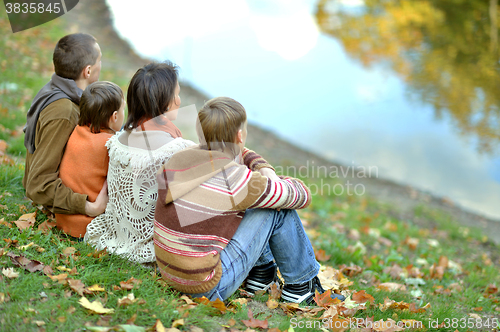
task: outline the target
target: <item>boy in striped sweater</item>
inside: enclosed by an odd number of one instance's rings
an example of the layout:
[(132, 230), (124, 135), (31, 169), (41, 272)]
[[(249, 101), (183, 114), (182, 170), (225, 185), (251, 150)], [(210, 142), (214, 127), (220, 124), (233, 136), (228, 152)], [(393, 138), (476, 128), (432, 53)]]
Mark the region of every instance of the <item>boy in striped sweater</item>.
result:
[(308, 206), (311, 200), (311, 192), (300, 180), (276, 175), (273, 168), (262, 157), (244, 147), (247, 133), (246, 126), (246, 113), (242, 105), (230, 98), (220, 97), (208, 101), (198, 113), (197, 131), (201, 144), (178, 152), (164, 165), (158, 176), (159, 192), (155, 216), (155, 229), (154, 238), (156, 258), (164, 280), (176, 290), (199, 297), (205, 296), (211, 300), (220, 299), (224, 300), (234, 293), (246, 278), (248, 291), (265, 290), (276, 280), (276, 267), (278, 266), (285, 282), (281, 298), (287, 301), (312, 303), (315, 291), (324, 292), (317, 276), (319, 269), (313, 249), (295, 210)]

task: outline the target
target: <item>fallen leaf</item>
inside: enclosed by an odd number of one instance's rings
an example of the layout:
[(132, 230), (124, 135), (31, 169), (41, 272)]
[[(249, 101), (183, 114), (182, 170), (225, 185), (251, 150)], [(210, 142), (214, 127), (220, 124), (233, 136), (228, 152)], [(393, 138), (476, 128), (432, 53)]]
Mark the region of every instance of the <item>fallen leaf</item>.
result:
[(19, 277), (19, 272), (17, 272), (13, 269), (15, 268), (3, 268), (2, 270), (2, 274), (6, 277), (11, 279)]
[(235, 303), (240, 305), (244, 305), (248, 303), (250, 301), (246, 298), (238, 298), (233, 300), (232, 299), (231, 303)]
[(6, 255), (9, 256), (14, 265), (21, 267), (27, 270), (32, 273), (38, 271), (43, 271), (45, 265), (39, 261), (33, 260), (31, 260), (21, 255), (16, 255), (10, 252)]
[(327, 307), (333, 304), (337, 304), (341, 302), (340, 300), (331, 297), (331, 290), (327, 290), (327, 291), (321, 294), (316, 290), (314, 300), (317, 305), (321, 307)]
[(35, 224), (36, 220), (36, 212), (32, 212), (34, 213), (30, 213), (22, 215), (17, 221), (14, 221), (15, 225), (16, 224), (20, 231), (23, 231), (24, 229), (32, 227)]
[(172, 328), (176, 328), (178, 326), (183, 326), (184, 324), (184, 319), (176, 319), (178, 320), (174, 320), (172, 324)]
[(43, 222), (38, 226), (38, 230), (43, 231), (41, 232), (45, 233), (49, 230), (56, 226), (56, 222), (50, 221), (51, 220), (47, 220)]
[(94, 302), (89, 302), (87, 298), (83, 297), (77, 302), (82, 305), (84, 308), (89, 309), (93, 313), (100, 314), (104, 314), (113, 313), (115, 309), (108, 309), (103, 307), (102, 303), (98, 300), (92, 301)]
[(385, 282), (387, 283), (382, 283), (377, 286), (378, 289), (387, 291), (391, 292), (396, 291), (406, 291), (406, 289), (405, 285), (397, 283), (389, 282)]
[(158, 318), (155, 325), (155, 327), (157, 332), (165, 332), (165, 328), (161, 321)]
[(486, 289), (486, 293), (490, 294), (494, 294), (498, 292), (498, 289), (496, 285), (494, 284), (489, 284), (487, 288)]
[(64, 323), (66, 321), (66, 317), (65, 316), (61, 316), (57, 318), (58, 321), (62, 323)]
[(266, 303), (267, 307), (270, 309), (276, 309), (279, 305), (279, 303), (275, 300), (277, 299), (269, 299)]
[(232, 317), (228, 322), (228, 324), (230, 327), (235, 325), (236, 323), (236, 322)]
[(8, 145), (4, 140), (0, 140), (0, 156), (3, 156), (5, 153), (7, 149)]
[(73, 247), (66, 247), (63, 251), (62, 253), (63, 255), (68, 257), (75, 253), (76, 251), (77, 250)]
[(276, 300), (280, 299), (282, 291), (281, 290), (276, 283), (273, 283), (270, 288), (269, 290), (270, 296), (271, 299), (275, 299)]
[(67, 279), (69, 285), (71, 289), (81, 296), (83, 296), (83, 294), (85, 290), (85, 286), (82, 282), (81, 280), (73, 279)]
[(43, 322), (45, 321), (35, 320), (31, 322), (35, 324), (39, 327), (42, 326), (43, 326), (47, 323)]
[(87, 291), (93, 292), (97, 292), (104, 291), (106, 290), (97, 284), (94, 285), (87, 288), (89, 290)]
[(321, 249), (315, 251), (315, 256), (317, 260), (318, 261), (322, 262), (323, 261), (328, 261), (330, 259), (331, 255), (326, 255), (326, 254), (325, 250)]
[(63, 273), (58, 275), (48, 276), (54, 281), (56, 281), (62, 284), (66, 284), (67, 282), (68, 275), (67, 273)]
[(483, 308), (481, 307), (476, 307), (474, 308), (473, 309), (473, 310), (478, 312), (483, 310)]
[(362, 290), (357, 292), (352, 295), (352, 300), (356, 302), (357, 303), (366, 303), (367, 301), (371, 303), (375, 303), (373, 302), (375, 301), (372, 295), (366, 293), (365, 290)]
[(25, 245), (19, 247), (20, 250), (25, 250), (30, 247), (34, 245), (34, 242), (30, 242), (29, 244)]
[(131, 318), (130, 318), (125, 322), (128, 324), (134, 324), (137, 318), (137, 313), (136, 313), (134, 314), (133, 314)]
[(131, 293), (126, 296), (122, 298), (117, 300), (117, 302), (118, 306), (125, 305), (129, 305), (135, 303), (137, 300), (134, 295), (135, 294)]
[(351, 277), (361, 273), (363, 270), (364, 269), (359, 266), (352, 264), (349, 266), (345, 266), (347, 265), (343, 264), (339, 266), (339, 271), (348, 277)]
[(210, 301), (210, 306), (211, 306), (219, 310), (220, 312), (224, 314), (227, 310), (227, 308), (224, 303), (224, 302), (219, 299), (214, 300), (216, 301)]
[(244, 325), (250, 328), (260, 328), (267, 329), (268, 327), (268, 323), (267, 319), (263, 321), (261, 320), (256, 319), (253, 317), (253, 313), (251, 309), (248, 309), (248, 320), (243, 320), (241, 321), (245, 324)]

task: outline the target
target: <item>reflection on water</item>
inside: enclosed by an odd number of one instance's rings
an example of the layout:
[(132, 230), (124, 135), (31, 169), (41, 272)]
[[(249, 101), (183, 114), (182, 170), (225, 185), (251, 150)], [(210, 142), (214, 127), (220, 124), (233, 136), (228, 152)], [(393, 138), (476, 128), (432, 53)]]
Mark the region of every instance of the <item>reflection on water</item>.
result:
[[(168, 58), (181, 66), (181, 78), (188, 80), (210, 96), (229, 96), (241, 102), (247, 111), (249, 121), (271, 130), (290, 141), (307, 149), (343, 163), (378, 167), (380, 177), (391, 179), (448, 197), (463, 206), (489, 216), (500, 219), (499, 98), (495, 93), (500, 87), (497, 65), (495, 38), (490, 38), (493, 25), (489, 15), (489, 0), (468, 1), (464, 0), (435, 1), (413, 0), (320, 0), (264, 0), (168, 1), (144, 0), (141, 8), (123, 6), (121, 0), (107, 0), (113, 12), (117, 29), (144, 55), (161, 59)], [(164, 12), (176, 12), (167, 20), (163, 20)], [(201, 8), (194, 14), (190, 8)], [(318, 34), (318, 26), (326, 33)]]
[(350, 57), (357, 59), (367, 68), (375, 64), (384, 64), (396, 72), (406, 83), (409, 91), (416, 99), (433, 106), (436, 118), (441, 119), (445, 114), (449, 114), (454, 127), (458, 128), (459, 132), (474, 139), (480, 151), (500, 155), (500, 78), (498, 50), (498, 30), (497, 19), (499, 15), (497, 0), (458, 1), (454, 0), (417, 1), (413, 0), (368, 0), (356, 10), (347, 10), (340, 5), (338, 0), (321, 0), (317, 7), (316, 17), (319, 25), (324, 32), (338, 39)]

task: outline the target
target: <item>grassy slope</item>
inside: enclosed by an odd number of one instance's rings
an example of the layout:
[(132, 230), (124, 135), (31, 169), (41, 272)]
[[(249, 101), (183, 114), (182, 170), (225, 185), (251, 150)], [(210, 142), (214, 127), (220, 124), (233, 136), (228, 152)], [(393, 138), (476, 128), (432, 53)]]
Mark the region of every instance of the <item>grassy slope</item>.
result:
[[(72, 243), (57, 232), (43, 232), (31, 229), (21, 232), (9, 222), (18, 219), (21, 214), (38, 211), (24, 196), (21, 180), (24, 170), (22, 158), (24, 151), (20, 127), (24, 122), (26, 109), (35, 93), (51, 75), (50, 60), (54, 42), (64, 34), (65, 28), (56, 21), (43, 27), (11, 35), (4, 11), (0, 15), (0, 38), (2, 82), (17, 83), (17, 89), (0, 90), (0, 139), (7, 141), (9, 156), (0, 167), (0, 219), (7, 221), (0, 226), (0, 265), (4, 268), (12, 268), (20, 274), (12, 279), (0, 274), (0, 324), (2, 331), (39, 331), (81, 331), (85, 326), (126, 324), (128, 320), (138, 326), (152, 327), (158, 319), (168, 328), (177, 319), (184, 318), (184, 323), (176, 328), (188, 331), (196, 326), (209, 331), (220, 330), (221, 325), (230, 326), (235, 321), (234, 329), (245, 330), (242, 319), (246, 319), (249, 307), (259, 319), (269, 318), (270, 326), (285, 330), (290, 326), (290, 320), (281, 309), (268, 309), (265, 304), (267, 294), (243, 306), (236, 304), (233, 312), (222, 314), (212, 306), (198, 305), (188, 309), (178, 293), (167, 288), (158, 279), (153, 270), (132, 264), (123, 259), (110, 255), (101, 256), (83, 243)], [(375, 298), (375, 304), (356, 313), (355, 318), (372, 317), (387, 320), (416, 319), (428, 326), (429, 319), (439, 320), (469, 318), (479, 315), (485, 323), (487, 318), (499, 316), (499, 294), (492, 285), (499, 285), (499, 248), (484, 240), (483, 235), (471, 229), (461, 228), (449, 217), (422, 205), (415, 212), (416, 217), (432, 221), (438, 226), (433, 229), (419, 228), (413, 220), (402, 220), (395, 218), (388, 207), (366, 197), (342, 195), (315, 195), (312, 206), (301, 212), (315, 248), (324, 250), (322, 265), (337, 267), (341, 264), (354, 265), (343, 272), (353, 284), (346, 287), (348, 292), (364, 290)], [(77, 302), (82, 297), (67, 284), (57, 282), (40, 272), (31, 273), (14, 265), (7, 252), (37, 260), (52, 267), (56, 276), (75, 268), (67, 278), (80, 281), (86, 286), (97, 284), (106, 291), (84, 295), (91, 301), (98, 299), (108, 308), (115, 308), (115, 313), (102, 316), (90, 313)], [(379, 306), (386, 297), (396, 301), (413, 302), (420, 306), (430, 303), (431, 308), (421, 313), (392, 309), (382, 311)], [(101, 78), (116, 81), (125, 89), (129, 71), (104, 70)], [(406, 283), (406, 290), (390, 293), (378, 290), (377, 285), (384, 282)], [(447, 257), (450, 261), (441, 279), (433, 277), (431, 266), (439, 262), (440, 257)], [(143, 300), (134, 304), (118, 306), (118, 300), (131, 293)], [(132, 277), (143, 282), (132, 290), (116, 289)], [(120, 56), (109, 47), (104, 52), (104, 57), (120, 63)], [(48, 218), (44, 213), (37, 212), (37, 225)], [(409, 284), (415, 279), (424, 281), (425, 285), (416, 287)], [(66, 253), (67, 247), (75, 247), (76, 253)], [(308, 321), (297, 313), (292, 317)], [(35, 244), (25, 249), (21, 246)], [(455, 330), (450, 327), (441, 330)], [(308, 329), (294, 328), (299, 331)]]

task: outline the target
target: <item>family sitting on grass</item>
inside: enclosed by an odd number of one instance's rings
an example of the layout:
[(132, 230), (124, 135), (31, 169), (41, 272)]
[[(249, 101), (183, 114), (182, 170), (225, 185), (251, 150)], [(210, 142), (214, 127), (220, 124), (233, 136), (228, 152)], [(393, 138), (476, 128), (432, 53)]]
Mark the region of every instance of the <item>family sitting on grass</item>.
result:
[[(196, 126), (199, 144), (182, 138), (181, 132), (174, 124), (181, 103), (177, 67), (170, 62), (152, 63), (140, 68), (132, 78), (127, 91), (127, 118), (123, 126), (125, 102), (123, 92), (116, 84), (98, 80), (101, 67), (101, 52), (95, 38), (87, 34), (72, 34), (62, 38), (56, 45), (53, 58), (55, 74), (36, 96), (29, 111), (25, 133), (25, 144), (27, 151), (24, 185), (28, 197), (55, 213), (57, 227), (69, 236), (84, 240), (100, 250), (105, 249), (139, 263), (156, 262), (165, 281), (176, 290), (197, 297), (205, 296), (210, 300), (229, 298), (246, 279), (244, 288), (249, 294), (278, 284), (277, 267), (283, 278), (282, 299), (288, 302), (312, 304), (315, 292), (324, 292), (317, 276), (319, 269), (312, 246), (295, 210), (308, 206), (311, 200), (311, 192), (300, 180), (276, 175), (272, 166), (256, 153), (246, 148), (247, 124), (246, 112), (241, 104), (230, 98), (220, 97), (209, 100), (199, 111)], [(341, 294), (332, 294), (336, 298), (345, 299)]]

